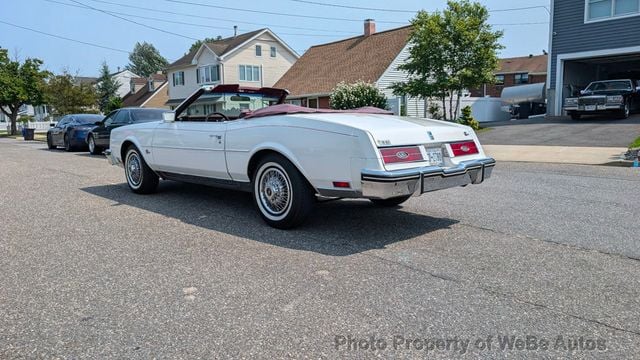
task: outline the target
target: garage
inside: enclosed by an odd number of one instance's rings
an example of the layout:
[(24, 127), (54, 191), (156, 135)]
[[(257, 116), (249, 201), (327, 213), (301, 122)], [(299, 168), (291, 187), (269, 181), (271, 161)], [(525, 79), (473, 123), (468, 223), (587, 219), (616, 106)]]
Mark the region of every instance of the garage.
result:
[(567, 54), (558, 58), (558, 82), (556, 88), (563, 91), (556, 94), (557, 98), (556, 106), (561, 106), (564, 102), (565, 98), (571, 96), (577, 96), (581, 90), (594, 81), (620, 79), (632, 79), (636, 80), (640, 79), (640, 52), (633, 52), (614, 55), (570, 58), (571, 54)]

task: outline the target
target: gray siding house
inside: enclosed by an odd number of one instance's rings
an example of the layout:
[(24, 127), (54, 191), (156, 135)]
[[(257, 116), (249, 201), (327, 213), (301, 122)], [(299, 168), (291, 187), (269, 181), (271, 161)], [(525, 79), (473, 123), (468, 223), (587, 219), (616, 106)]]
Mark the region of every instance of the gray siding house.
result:
[(631, 78), (640, 79), (640, 0), (552, 0), (550, 32), (550, 50), (547, 86), (548, 92), (548, 114), (554, 116), (562, 115), (562, 106), (565, 98), (569, 96), (575, 91), (583, 88), (592, 81), (619, 78)]

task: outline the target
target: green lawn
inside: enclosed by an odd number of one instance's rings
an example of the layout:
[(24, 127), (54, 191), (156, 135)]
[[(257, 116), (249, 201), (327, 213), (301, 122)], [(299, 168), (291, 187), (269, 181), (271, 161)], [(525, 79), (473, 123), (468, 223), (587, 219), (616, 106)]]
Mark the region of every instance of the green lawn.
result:
[(629, 145), (629, 149), (631, 149), (640, 148), (640, 138), (639, 136), (636, 140)]

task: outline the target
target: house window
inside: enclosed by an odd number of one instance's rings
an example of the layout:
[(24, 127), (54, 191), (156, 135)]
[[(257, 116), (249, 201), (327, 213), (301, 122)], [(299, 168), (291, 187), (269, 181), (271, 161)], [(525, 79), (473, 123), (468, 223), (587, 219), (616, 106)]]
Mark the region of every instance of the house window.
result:
[(273, 58), (275, 58), (277, 53), (277, 50), (275, 46), (271, 46), (270, 49), (270, 56)]
[(296, 100), (291, 100), (287, 101), (287, 103), (298, 106), (302, 106), (302, 101), (299, 99), (294, 99)]
[(240, 81), (259, 82), (260, 80), (260, 66), (246, 65), (240, 65), (239, 68), (239, 77)]
[(261, 57), (262, 55), (262, 47), (261, 45), (257, 45), (255, 46), (255, 50), (256, 56), (257, 56)]
[(528, 77), (528, 73), (521, 73), (519, 74), (515, 74), (514, 77), (514, 83), (517, 84), (528, 84), (529, 80)]
[(318, 98), (309, 98), (307, 102), (307, 107), (312, 108), (318, 108), (318, 102), (319, 104)]
[(219, 65), (207, 65), (209, 66), (204, 66), (197, 69), (196, 73), (197, 79), (197, 84), (206, 84), (220, 81), (220, 69)]
[(498, 85), (504, 85), (505, 81), (505, 76), (503, 75), (496, 75), (495, 78), (495, 84)]
[[(173, 78), (173, 86), (182, 86), (185, 84), (184, 77), (184, 72), (182, 71), (178, 71), (180, 72), (175, 72), (172, 74)], [(132, 81), (132, 85), (133, 87), (133, 83)]]
[(586, 0), (586, 15), (585, 17), (587, 21), (598, 20), (633, 15), (640, 15), (640, 0)]

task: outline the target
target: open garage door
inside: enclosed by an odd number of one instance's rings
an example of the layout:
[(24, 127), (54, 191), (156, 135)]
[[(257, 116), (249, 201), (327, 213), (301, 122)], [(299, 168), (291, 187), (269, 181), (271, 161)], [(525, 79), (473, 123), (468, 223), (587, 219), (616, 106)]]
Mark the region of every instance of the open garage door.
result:
[(556, 114), (562, 114), (562, 106), (565, 98), (576, 95), (590, 83), (593, 81), (619, 79), (629, 79), (640, 80), (640, 49), (635, 49), (635, 52), (631, 51), (627, 52), (618, 50), (617, 54), (615, 50), (610, 51), (610, 55), (605, 51), (597, 52), (603, 55), (597, 54), (590, 56), (587, 54), (575, 54), (574, 59), (571, 54), (562, 55), (558, 59), (558, 76), (556, 86), (556, 97), (555, 102)]

